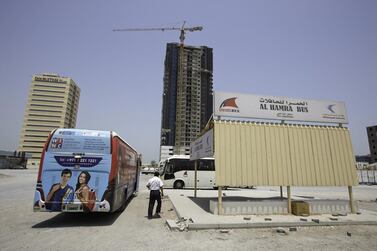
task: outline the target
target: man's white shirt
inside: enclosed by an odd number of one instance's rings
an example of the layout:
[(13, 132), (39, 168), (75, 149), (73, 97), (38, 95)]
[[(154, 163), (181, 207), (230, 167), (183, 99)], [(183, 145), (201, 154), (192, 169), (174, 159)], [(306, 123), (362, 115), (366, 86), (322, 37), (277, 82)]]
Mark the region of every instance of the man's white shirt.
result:
[(161, 179), (159, 177), (155, 176), (153, 178), (149, 179), (148, 184), (147, 182), (147, 187), (149, 184), (149, 189), (152, 190), (160, 190), (161, 187), (163, 187), (163, 183)]

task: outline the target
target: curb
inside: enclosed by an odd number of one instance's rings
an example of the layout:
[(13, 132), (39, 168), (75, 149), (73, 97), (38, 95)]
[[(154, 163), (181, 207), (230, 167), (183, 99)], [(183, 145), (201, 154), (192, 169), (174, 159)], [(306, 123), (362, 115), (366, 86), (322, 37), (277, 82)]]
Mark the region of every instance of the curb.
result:
[(351, 221), (349, 222), (322, 222), (318, 223), (310, 222), (292, 222), (260, 223), (249, 223), (251, 222), (243, 223), (188, 223), (188, 230), (214, 229), (225, 229), (248, 228), (263, 228), (286, 227), (305, 227), (328, 226), (334, 226), (357, 225), (377, 225), (377, 221)]

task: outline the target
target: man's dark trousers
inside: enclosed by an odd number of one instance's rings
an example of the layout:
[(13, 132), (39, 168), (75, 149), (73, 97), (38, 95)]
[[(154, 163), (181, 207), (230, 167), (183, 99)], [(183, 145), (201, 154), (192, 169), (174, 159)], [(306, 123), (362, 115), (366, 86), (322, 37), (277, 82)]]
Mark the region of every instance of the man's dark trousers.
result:
[(157, 203), (156, 214), (159, 214), (161, 211), (161, 198), (160, 191), (158, 190), (151, 190), (150, 193), (149, 203), (148, 212), (148, 218), (151, 218), (153, 214), (153, 210), (155, 202), (157, 199)]

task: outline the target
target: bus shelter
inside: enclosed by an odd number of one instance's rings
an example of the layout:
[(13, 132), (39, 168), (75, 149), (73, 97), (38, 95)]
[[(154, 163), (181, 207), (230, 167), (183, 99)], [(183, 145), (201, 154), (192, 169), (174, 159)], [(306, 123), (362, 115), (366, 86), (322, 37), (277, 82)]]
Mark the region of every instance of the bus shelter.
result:
[[(215, 161), (216, 184), (219, 188), (218, 195), (218, 212), (222, 213), (222, 187), (265, 186), (280, 186), (282, 194), (282, 187), (287, 186), (288, 213), (291, 213), (291, 186), (348, 186), (351, 213), (355, 212), (353, 202), (352, 187), (358, 184), (353, 151), (349, 130), (343, 126), (347, 121), (344, 105), (338, 102), (300, 100), (276, 97), (262, 97), (258, 96), (228, 93), (221, 93), (217, 97), (215, 92), (214, 113), (215, 119), (210, 122), (210, 130), (205, 134), (212, 134), (213, 140), (213, 154)], [(288, 110), (285, 114), (285, 120), (265, 122), (265, 120), (277, 114), (277, 111), (271, 111), (267, 114), (257, 115), (264, 120), (242, 121), (231, 119), (224, 120), (223, 117), (239, 116), (244, 105), (250, 105), (250, 100), (256, 101), (257, 105), (254, 104), (252, 111), (265, 108), (270, 109), (276, 108), (275, 104), (279, 101), (280, 108)], [(322, 118), (313, 118), (313, 114), (305, 114), (308, 118), (297, 118), (296, 113), (300, 109), (308, 112), (313, 111), (314, 116), (322, 116)], [(308, 123), (286, 123), (286, 119), (304, 121), (317, 120), (322, 124)], [(245, 98), (249, 102), (242, 102)], [(250, 117), (255, 118), (254, 114)]]

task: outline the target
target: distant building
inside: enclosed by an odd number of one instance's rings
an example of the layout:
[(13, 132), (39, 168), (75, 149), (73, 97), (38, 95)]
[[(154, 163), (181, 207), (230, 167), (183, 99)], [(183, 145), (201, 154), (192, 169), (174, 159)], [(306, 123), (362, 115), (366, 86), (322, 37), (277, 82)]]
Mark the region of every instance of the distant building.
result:
[(161, 146), (160, 149), (160, 161), (165, 161), (165, 160), (173, 155), (174, 155), (174, 147), (172, 146)]
[(369, 165), (369, 163), (367, 162), (356, 162), (356, 169), (359, 170), (363, 170), (368, 169)]
[(377, 161), (377, 125), (373, 126), (367, 127), (367, 131), (369, 144), (371, 161), (369, 162), (374, 163), (376, 163)]
[(32, 157), (28, 162), (32, 165), (38, 165), (40, 160), (42, 150), (49, 133), (56, 128), (75, 128), (76, 124), (78, 108), (80, 93), (80, 89), (72, 79), (67, 77), (61, 77), (56, 74), (37, 74), (32, 77), (27, 104), (24, 116), (23, 125), (20, 135), (20, 141), (18, 151), (31, 153)]
[(0, 150), (0, 169), (25, 169), (27, 165), (27, 160), (32, 156), (29, 154), (24, 153), (26, 152), (19, 152), (15, 151), (13, 152)]
[(356, 155), (355, 158), (356, 162), (362, 162), (371, 163), (371, 156), (369, 155)]
[[(182, 78), (182, 85), (179, 85), (180, 81), (180, 70), (179, 66), (180, 58), (180, 45), (177, 43), (168, 43), (166, 50), (162, 110), (161, 134), (160, 149), (160, 158), (166, 157), (166, 149), (173, 147), (174, 154), (189, 154), (190, 150), (190, 143), (195, 140), (211, 116), (213, 111), (212, 102), (213, 72), (213, 55), (212, 48), (204, 46), (197, 47), (191, 46), (184, 46)], [(162, 146), (167, 146), (167, 148), (162, 148)]]

